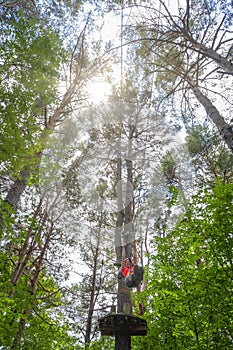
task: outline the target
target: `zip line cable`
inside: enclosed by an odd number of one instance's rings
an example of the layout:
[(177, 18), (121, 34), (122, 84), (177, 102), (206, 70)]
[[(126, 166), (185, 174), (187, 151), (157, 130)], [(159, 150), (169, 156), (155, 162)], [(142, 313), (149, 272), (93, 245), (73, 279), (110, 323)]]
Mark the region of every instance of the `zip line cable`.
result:
[(120, 32), (121, 42), (120, 59), (120, 99), (122, 99), (123, 95), (123, 27), (124, 11), (124, 3), (123, 5), (124, 0), (122, 0), (121, 3), (121, 17)]

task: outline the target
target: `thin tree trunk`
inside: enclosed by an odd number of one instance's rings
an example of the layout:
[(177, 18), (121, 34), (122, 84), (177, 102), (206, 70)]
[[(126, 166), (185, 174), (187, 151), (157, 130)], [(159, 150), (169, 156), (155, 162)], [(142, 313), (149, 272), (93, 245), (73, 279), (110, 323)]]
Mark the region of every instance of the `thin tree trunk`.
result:
[[(30, 291), (31, 294), (33, 294), (36, 288), (41, 270), (42, 270), (43, 259), (47, 248), (50, 241), (52, 230), (53, 232), (53, 223), (51, 226), (48, 234), (43, 247), (40, 254), (39, 259), (37, 263), (35, 272), (31, 282)], [(18, 325), (18, 329), (13, 341), (11, 348), (11, 350), (20, 348), (19, 347), (20, 341), (21, 341), (22, 335), (25, 329), (26, 324), (26, 320), (24, 318), (20, 318)], [(32, 309), (28, 308), (24, 310), (23, 314), (26, 315), (30, 313), (31, 310)]]
[(197, 84), (196, 84), (192, 81), (189, 80), (190, 85), (195, 96), (201, 105), (204, 107), (207, 114), (211, 120), (216, 126), (230, 150), (233, 151), (233, 126), (230, 125), (226, 123), (224, 119), (220, 114), (216, 107), (213, 104), (209, 98), (202, 93)]
[[(19, 257), (13, 273), (11, 279), (11, 281), (13, 285), (17, 285), (18, 282), (22, 275), (33, 252), (34, 246), (29, 247), (30, 238), (32, 237), (33, 228), (34, 229), (33, 226), (29, 227), (27, 235), (21, 248), (19, 253)], [(38, 215), (42, 205), (42, 200), (41, 200), (37, 207), (37, 208), (33, 216), (33, 220), (34, 218), (35, 220)], [(45, 215), (42, 225), (42, 227), (47, 218), (47, 215)]]
[(126, 257), (132, 258), (132, 243), (135, 239), (133, 223), (133, 213), (134, 207), (133, 203), (134, 199), (133, 176), (133, 171), (132, 148), (132, 138), (133, 140), (135, 126), (133, 125), (132, 124), (131, 117), (130, 115), (129, 128), (129, 132), (128, 149), (126, 163), (127, 173), (126, 196), (125, 202), (126, 202), (125, 210), (124, 229), (124, 242), (126, 246)]
[[(171, 21), (177, 28), (177, 32), (172, 31), (170, 35), (177, 37), (183, 37), (185, 41), (185, 45), (181, 42), (174, 42), (175, 45), (180, 45), (181, 47), (185, 47), (202, 54), (202, 55), (211, 59), (220, 67), (226, 72), (233, 75), (233, 63), (229, 60), (221, 55), (213, 48), (217, 35), (221, 29), (223, 25), (226, 18), (226, 14), (223, 18), (215, 32), (213, 36), (212, 47), (206, 47), (203, 43), (196, 41), (189, 30), (189, 24), (192, 20), (190, 17), (190, 3), (188, 0), (186, 3), (186, 12), (185, 19), (186, 17), (186, 22), (183, 21), (183, 28), (176, 24), (174, 17), (167, 7), (164, 2), (160, 0), (160, 2), (164, 7)], [(220, 43), (218, 43), (218, 47), (220, 47)], [(223, 36), (222, 38), (221, 40), (223, 40)], [(164, 41), (167, 42), (167, 40)]]
[[(119, 221), (121, 225), (124, 225), (124, 230), (122, 240), (122, 242), (125, 246), (125, 255), (130, 258), (132, 257), (132, 240), (134, 239), (133, 220), (133, 172), (132, 149), (132, 140), (134, 131), (134, 127), (131, 123), (131, 115), (130, 117), (129, 128), (130, 132), (129, 133), (128, 150), (126, 162), (127, 174), (126, 192), (124, 213), (125, 213), (124, 217), (118, 216)], [(117, 313), (132, 314), (132, 303), (130, 295), (130, 289), (126, 287), (122, 279), (118, 279), (117, 306)], [(131, 350), (131, 334), (120, 334), (115, 336), (115, 350)], [(121, 153), (118, 156), (119, 161), (118, 166), (118, 173), (121, 174), (122, 170)], [(122, 248), (121, 251), (121, 261), (123, 260), (122, 253)], [(121, 201), (123, 201), (121, 191)]]
[(99, 223), (99, 224), (99, 226), (97, 236), (97, 240), (95, 249), (94, 254), (94, 264), (92, 278), (92, 282), (90, 300), (89, 304), (87, 320), (85, 334), (85, 346), (90, 344), (91, 340), (91, 336), (92, 320), (96, 299), (96, 291), (97, 275), (98, 259), (100, 251), (100, 238), (102, 222), (102, 217)]
[[(21, 318), (19, 322), (19, 324), (17, 332), (14, 338), (12, 343), (11, 350), (18, 349), (20, 349), (20, 342), (22, 337), (22, 333), (24, 332), (26, 324), (26, 320), (23, 318)], [(29, 314), (30, 310), (31, 309), (27, 309), (22, 313), (25, 315)]]
[(31, 282), (30, 293), (33, 294), (37, 285), (40, 273), (42, 269), (43, 261), (46, 251), (50, 242), (51, 236), (53, 229), (54, 226), (53, 223), (52, 223), (48, 233), (44, 244), (40, 254), (39, 257), (38, 261), (36, 265), (36, 269), (32, 280)]
[(121, 130), (120, 132), (119, 138), (118, 140), (116, 166), (116, 182), (117, 204), (117, 216), (115, 232), (115, 242), (116, 262), (117, 266), (121, 266), (122, 256), (122, 240), (121, 242), (123, 228), (124, 216), (123, 200), (122, 189), (122, 170), (121, 149)]

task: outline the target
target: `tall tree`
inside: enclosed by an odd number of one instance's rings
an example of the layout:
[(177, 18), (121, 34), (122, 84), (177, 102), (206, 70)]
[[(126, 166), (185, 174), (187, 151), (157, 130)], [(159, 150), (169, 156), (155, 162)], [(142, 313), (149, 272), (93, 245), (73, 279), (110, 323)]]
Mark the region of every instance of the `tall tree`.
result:
[(232, 216), (232, 184), (225, 184), (218, 180), (213, 188), (206, 188), (194, 196), (181, 222), (165, 238), (155, 235), (154, 246), (155, 250), (152, 256), (153, 264), (149, 272), (150, 278), (147, 291), (143, 292), (147, 303), (147, 315), (149, 326), (148, 336), (136, 345), (136, 349), (145, 346), (149, 349), (162, 349), (168, 347), (180, 349), (193, 347), (199, 349), (207, 347), (231, 347), (232, 339), (232, 329), (230, 320), (232, 307), (231, 287), (232, 283), (232, 245), (231, 238)]
[[(17, 155), (13, 154), (10, 163), (18, 164), (18, 160), (25, 162), (25, 166), (22, 165), (17, 174), (13, 173), (16, 178), (4, 200), (15, 209), (25, 188), (33, 169), (37, 172), (37, 167), (33, 167), (33, 161), (38, 164), (47, 140), (56, 127), (68, 114), (81, 106), (84, 100), (84, 88), (92, 74), (98, 70), (103, 63), (97, 53), (95, 57), (88, 57), (88, 50), (85, 43), (86, 32), (90, 21), (88, 17), (79, 33), (76, 37), (76, 41), (69, 50), (69, 58), (64, 53), (64, 49), (55, 31), (51, 29), (47, 30), (48, 26), (40, 26), (36, 20), (27, 20), (22, 17), (20, 21), (15, 20), (15, 26), (10, 27), (9, 31), (15, 30), (15, 34), (6, 38), (3, 48), (4, 60), (7, 69), (2, 78), (7, 89), (10, 83), (9, 79), (14, 79), (15, 90), (11, 96), (12, 100), (18, 96), (16, 100), (21, 105), (15, 111), (10, 110), (9, 97), (4, 94), (5, 102), (2, 114), (15, 113), (12, 117), (13, 128), (7, 122), (4, 131), (4, 156), (7, 149), (12, 149), (9, 144), (11, 138), (8, 134), (10, 129), (19, 134), (14, 135), (15, 140), (29, 139), (33, 147), (28, 150), (29, 146), (18, 142), (15, 152), (20, 150), (24, 155)], [(63, 62), (65, 66), (65, 77), (64, 87), (58, 85), (59, 71)], [(25, 95), (18, 95), (21, 89), (25, 90)], [(33, 21), (32, 27), (29, 33), (29, 26)], [(17, 75), (19, 68), (21, 73)], [(7, 52), (12, 53), (10, 57)], [(26, 135), (22, 134), (22, 130)]]
[[(192, 2), (186, 1), (186, 6), (177, 8), (177, 12), (174, 15), (167, 4), (161, 0), (158, 6), (145, 5), (136, 20), (135, 28), (137, 28), (139, 37), (132, 41), (140, 43), (141, 49), (138, 49), (138, 54), (144, 57), (145, 71), (154, 74), (156, 86), (163, 91), (163, 99), (167, 102), (169, 96), (174, 96), (173, 107), (177, 107), (179, 98), (186, 118), (195, 103), (192, 97), (193, 95), (204, 108), (206, 113), (225, 141), (228, 147), (232, 152), (232, 128), (228, 113), (232, 107), (231, 102), (225, 91), (222, 93), (217, 91), (218, 85), (222, 91), (221, 83), (226, 84), (231, 79), (232, 69), (231, 56), (232, 38), (229, 34), (231, 29), (231, 21), (227, 11), (228, 3), (219, 7), (217, 3), (200, 1), (194, 6)], [(224, 110), (220, 104), (214, 104), (214, 99), (218, 101), (220, 97), (226, 106)], [(184, 108), (189, 105), (189, 111)], [(214, 30), (215, 36), (210, 35)], [(193, 92), (190, 96), (187, 91)]]
[[(5, 315), (2, 325), (2, 329), (13, 324), (12, 332), (2, 332), (1, 345), (17, 348), (30, 347), (32, 342), (34, 347), (42, 348), (50, 342), (51, 348), (59, 340), (60, 344), (55, 346), (62, 347), (65, 341), (73, 346), (72, 337), (67, 336), (67, 324), (62, 325), (62, 321), (57, 312), (58, 308), (62, 302), (49, 297), (59, 294), (59, 285), (56, 291), (50, 289), (50, 285), (62, 282), (56, 259), (56, 255), (60, 252), (59, 265), (65, 250), (64, 246), (68, 247), (67, 236), (62, 232), (52, 216), (54, 203), (47, 203), (41, 199), (38, 189), (38, 178), (40, 159), (50, 135), (58, 124), (62, 122), (69, 113), (82, 105), (83, 101), (83, 88), (91, 74), (99, 68), (99, 58), (94, 58), (95, 63), (89, 61), (84, 43), (88, 20), (81, 27), (81, 32), (68, 55), (56, 30), (46, 21), (41, 21), (39, 15), (32, 18), (29, 10), (17, 5), (8, 13), (4, 12), (4, 21), (0, 24), (5, 31), (1, 38), (1, 91), (3, 99), (1, 106), (2, 135), (1, 142), (1, 183), (4, 189), (1, 201), (1, 250), (3, 254), (4, 267), (8, 268), (4, 276), (3, 301), (1, 308)], [(62, 62), (65, 66), (66, 80), (67, 85), (65, 89), (58, 83)], [(36, 331), (37, 316), (45, 321)], [(38, 303), (34, 300), (40, 297), (41, 290), (43, 295)], [(9, 303), (13, 305), (6, 312), (6, 307)], [(54, 339), (56, 330), (61, 336)], [(60, 274), (66, 275), (66, 270), (62, 270)], [(11, 324), (11, 320), (13, 313), (15, 321)], [(46, 286), (46, 278), (47, 274), (49, 282)], [(48, 305), (45, 304), (48, 293)], [(36, 334), (41, 341), (35, 339)], [(18, 207), (19, 213), (14, 212)], [(54, 316), (54, 323), (50, 320)], [(49, 342), (45, 342), (46, 335)], [(63, 244), (63, 252), (60, 251)], [(30, 191), (27, 190), (30, 184)]]

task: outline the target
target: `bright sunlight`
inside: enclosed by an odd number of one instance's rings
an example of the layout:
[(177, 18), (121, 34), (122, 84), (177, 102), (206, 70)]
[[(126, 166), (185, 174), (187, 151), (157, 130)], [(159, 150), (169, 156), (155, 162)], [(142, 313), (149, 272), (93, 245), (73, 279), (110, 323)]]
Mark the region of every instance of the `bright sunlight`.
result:
[(93, 104), (98, 104), (102, 102), (106, 102), (111, 94), (111, 87), (110, 83), (109, 83), (101, 77), (95, 77), (97, 78), (93, 78), (89, 83), (87, 89), (88, 89), (89, 99)]

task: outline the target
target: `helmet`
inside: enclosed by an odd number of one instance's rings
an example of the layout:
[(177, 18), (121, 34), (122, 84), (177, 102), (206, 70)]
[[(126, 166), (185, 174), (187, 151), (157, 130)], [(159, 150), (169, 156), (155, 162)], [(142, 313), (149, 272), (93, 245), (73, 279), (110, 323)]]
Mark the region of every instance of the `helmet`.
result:
[(129, 261), (131, 265), (132, 263), (131, 259), (127, 257), (127, 258), (124, 259), (124, 263), (125, 262)]

